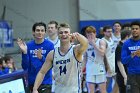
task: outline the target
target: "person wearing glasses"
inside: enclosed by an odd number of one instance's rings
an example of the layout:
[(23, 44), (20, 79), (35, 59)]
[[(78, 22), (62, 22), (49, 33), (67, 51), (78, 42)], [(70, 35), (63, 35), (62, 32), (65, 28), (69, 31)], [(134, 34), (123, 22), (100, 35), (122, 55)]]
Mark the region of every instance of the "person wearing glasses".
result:
[[(105, 26), (103, 29), (104, 33), (104, 37), (102, 38), (106, 43), (106, 50), (105, 54), (107, 61), (109, 65), (109, 69), (110, 68), (107, 72), (107, 93), (112, 93), (110, 92), (113, 91), (114, 91), (115, 87), (113, 86), (116, 86), (112, 83), (113, 82), (111, 81), (116, 82), (116, 78), (115, 67), (115, 52), (116, 46), (112, 38), (112, 27), (110, 26)], [(109, 86), (110, 84), (111, 86), (112, 87)], [(112, 92), (113, 93), (114, 93), (116, 92)]]

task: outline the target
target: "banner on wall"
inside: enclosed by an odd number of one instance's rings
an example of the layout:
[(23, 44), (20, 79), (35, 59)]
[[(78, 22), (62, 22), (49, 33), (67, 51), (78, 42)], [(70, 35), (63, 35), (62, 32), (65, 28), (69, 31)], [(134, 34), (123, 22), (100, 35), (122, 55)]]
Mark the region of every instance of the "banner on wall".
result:
[(13, 38), (12, 33), (13, 35), (13, 30), (9, 25), (7, 21), (0, 21), (0, 47), (13, 47)]

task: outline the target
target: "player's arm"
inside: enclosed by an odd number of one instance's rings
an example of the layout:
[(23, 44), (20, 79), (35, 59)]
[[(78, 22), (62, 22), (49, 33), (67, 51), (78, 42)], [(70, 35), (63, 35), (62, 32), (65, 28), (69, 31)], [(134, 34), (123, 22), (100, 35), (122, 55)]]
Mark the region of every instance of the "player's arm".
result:
[(50, 51), (46, 58), (46, 60), (43, 65), (39, 72), (38, 72), (35, 82), (33, 89), (33, 93), (38, 93), (37, 90), (41, 84), (43, 80), (45, 75), (52, 66), (53, 56), (54, 51), (52, 51), (54, 50)]
[(75, 54), (78, 61), (81, 61), (82, 60), (82, 56), (83, 54), (86, 50), (88, 46), (88, 40), (82, 35), (78, 33), (74, 33), (76, 38), (80, 44), (79, 44), (75, 46)]
[(117, 61), (117, 64), (120, 71), (124, 79), (124, 82), (126, 86), (127, 75), (124, 68), (123, 63), (122, 65), (121, 61)]
[[(87, 53), (86, 51), (83, 55), (83, 59), (82, 70), (85, 70), (87, 61)], [(85, 72), (84, 71), (84, 73), (85, 73)]]
[(99, 43), (99, 47), (95, 44), (93, 45), (96, 50), (100, 53), (100, 55), (104, 56), (106, 49), (106, 42), (104, 40), (100, 40)]
[(103, 42), (105, 42), (101, 44), (101, 41), (100, 44), (103, 49), (103, 45), (105, 48), (104, 53), (105, 51), (104, 56), (104, 60), (103, 58), (104, 61), (105, 69), (108, 74), (111, 74), (112, 73), (111, 70), (108, 60), (106, 54), (106, 50), (108, 46), (106, 41), (102, 39)]

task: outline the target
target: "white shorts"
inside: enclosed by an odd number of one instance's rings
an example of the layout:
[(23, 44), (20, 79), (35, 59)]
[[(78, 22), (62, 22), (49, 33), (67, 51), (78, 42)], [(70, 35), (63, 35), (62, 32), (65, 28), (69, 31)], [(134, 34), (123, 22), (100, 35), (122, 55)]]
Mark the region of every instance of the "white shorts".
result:
[(98, 84), (103, 83), (107, 81), (106, 76), (105, 74), (100, 74), (102, 75), (98, 75), (86, 76), (86, 82), (90, 83), (94, 83)]

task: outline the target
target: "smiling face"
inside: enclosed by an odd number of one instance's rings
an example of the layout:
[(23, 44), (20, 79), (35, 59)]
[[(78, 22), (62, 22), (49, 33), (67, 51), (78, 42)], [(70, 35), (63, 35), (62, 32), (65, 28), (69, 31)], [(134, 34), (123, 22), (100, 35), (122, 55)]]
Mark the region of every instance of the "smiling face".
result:
[(137, 25), (132, 25), (131, 29), (132, 27), (132, 36), (134, 39), (138, 39), (140, 36), (140, 27)]
[(33, 31), (33, 34), (34, 38), (39, 39), (44, 39), (46, 31), (45, 33), (45, 27), (43, 26), (36, 26), (35, 31)]
[(113, 28), (115, 32), (116, 33), (120, 33), (121, 29), (121, 25), (119, 23), (115, 23), (113, 27)]
[(70, 28), (60, 27), (59, 30), (59, 37), (60, 41), (65, 42), (69, 42), (70, 40)]
[(104, 33), (105, 36), (109, 38), (112, 36), (112, 29), (110, 28), (108, 29), (106, 29), (106, 31)]

